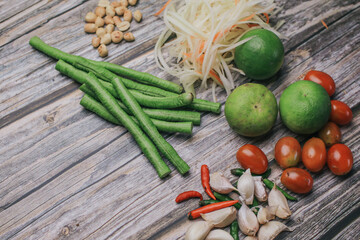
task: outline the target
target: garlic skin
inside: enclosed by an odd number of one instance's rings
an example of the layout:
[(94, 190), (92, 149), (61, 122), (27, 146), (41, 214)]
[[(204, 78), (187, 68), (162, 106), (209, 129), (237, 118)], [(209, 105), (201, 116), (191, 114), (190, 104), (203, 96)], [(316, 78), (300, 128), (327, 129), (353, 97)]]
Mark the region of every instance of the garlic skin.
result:
[(247, 169), (244, 174), (240, 177), (237, 184), (237, 188), (241, 198), (240, 199), (240, 200), (244, 200), (247, 205), (251, 204), (253, 203), (255, 187), (254, 185), (255, 185), (253, 177), (251, 175), (250, 169)]
[(258, 212), (257, 217), (258, 221), (260, 224), (264, 224), (270, 221), (271, 220), (275, 219), (275, 215), (276, 213), (277, 207), (271, 206), (273, 207), (268, 206), (266, 207), (261, 207)]
[(208, 235), (205, 240), (233, 240), (233, 238), (229, 233), (225, 231), (220, 229), (215, 229), (217, 230), (212, 230)]
[(276, 214), (276, 216), (282, 219), (286, 219), (290, 217), (291, 215), (291, 211), (288, 205), (287, 199), (285, 197), (276, 187), (275, 183), (274, 186), (272, 190), (270, 192), (268, 198), (268, 203), (270, 207), (277, 207)]
[(253, 177), (254, 181), (254, 194), (257, 199), (261, 202), (266, 202), (268, 197), (265, 186), (262, 180), (262, 177), (260, 176), (256, 176), (258, 177)]
[(204, 240), (210, 231), (213, 227), (213, 225), (205, 221), (198, 221), (193, 223), (192, 223), (190, 227), (188, 229), (185, 235), (185, 240)]
[(233, 190), (237, 190), (223, 174), (219, 172), (216, 172), (210, 175), (210, 185), (212, 189), (219, 193), (223, 194), (227, 194), (233, 191)]
[(292, 231), (292, 229), (289, 229), (287, 226), (280, 222), (276, 221), (271, 221), (262, 226), (261, 227), (258, 234), (258, 239), (261, 240), (273, 240), (277, 235), (283, 231)]
[(242, 240), (258, 240), (257, 237), (251, 236), (247, 236)]
[(259, 224), (256, 216), (249, 208), (246, 204), (242, 204), (242, 205), (238, 213), (238, 224), (241, 231), (243, 233), (246, 235), (251, 236), (255, 236), (257, 232), (259, 229)]
[(201, 217), (206, 221), (214, 225), (214, 227), (218, 227), (220, 228), (225, 227), (231, 224), (236, 218), (237, 211), (235, 207), (231, 206), (232, 207), (229, 207), (214, 211), (209, 213), (203, 214), (201, 214)]

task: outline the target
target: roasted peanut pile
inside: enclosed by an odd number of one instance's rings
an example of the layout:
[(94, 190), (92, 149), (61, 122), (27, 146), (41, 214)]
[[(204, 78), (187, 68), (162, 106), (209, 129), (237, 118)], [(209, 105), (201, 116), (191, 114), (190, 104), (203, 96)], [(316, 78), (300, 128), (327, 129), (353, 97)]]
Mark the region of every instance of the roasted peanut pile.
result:
[(109, 54), (106, 46), (112, 42), (117, 43), (121, 42), (123, 39), (128, 42), (134, 41), (135, 39), (134, 35), (129, 31), (132, 20), (133, 18), (136, 22), (140, 22), (142, 19), (142, 13), (138, 10), (132, 12), (127, 6), (134, 6), (137, 4), (137, 0), (125, 0), (115, 1), (111, 3), (107, 0), (100, 0), (94, 12), (88, 12), (85, 17), (86, 25), (85, 23), (84, 29), (86, 33), (96, 33), (97, 36), (92, 38), (92, 46), (98, 49), (99, 54), (101, 57), (105, 57)]

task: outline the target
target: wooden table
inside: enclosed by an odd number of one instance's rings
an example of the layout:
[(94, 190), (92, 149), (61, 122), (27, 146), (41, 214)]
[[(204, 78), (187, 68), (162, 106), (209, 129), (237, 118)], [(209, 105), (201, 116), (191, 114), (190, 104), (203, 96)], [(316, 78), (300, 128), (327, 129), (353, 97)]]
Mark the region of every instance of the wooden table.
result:
[[(77, 83), (54, 70), (55, 61), (31, 48), (28, 43), (31, 37), (38, 36), (47, 43), (64, 51), (97, 60), (102, 60), (90, 44), (92, 36), (83, 32), (85, 14), (96, 7), (97, 1), (62, 1), (20, 0), (18, 1), (0, 1), (0, 173), (0, 239), (182, 239), (190, 223), (185, 214), (199, 205), (196, 200), (177, 205), (174, 200), (178, 193), (192, 189), (202, 191), (199, 172), (201, 164), (208, 164), (212, 172), (221, 171), (233, 180), (229, 170), (239, 166), (235, 158), (236, 149), (247, 143), (258, 145), (272, 160), (274, 144), (281, 136), (295, 136), (303, 144), (307, 137), (294, 135), (278, 119), (272, 131), (264, 137), (254, 138), (243, 138), (231, 131), (223, 114), (218, 115), (203, 113), (201, 127), (195, 127), (192, 136), (177, 134), (163, 134), (191, 167), (190, 174), (183, 178), (175, 169), (165, 180), (160, 180), (127, 131), (121, 127), (114, 126), (82, 108), (79, 104), (82, 94)], [(360, 139), (360, 3), (356, 0), (309, 0), (293, 1), (278, 0), (278, 4), (284, 9), (270, 19), (273, 25), (280, 20), (286, 21), (279, 31), (289, 37), (284, 43), (286, 53), (285, 62), (276, 81), (263, 82), (279, 99), (282, 91), (308, 69), (326, 70), (335, 80), (337, 87), (334, 98), (346, 102), (353, 110), (354, 118), (351, 124), (341, 127), (343, 142), (351, 148), (354, 155), (354, 169), (345, 177), (334, 176), (327, 168), (314, 175), (314, 188), (311, 194), (297, 196), (301, 201), (289, 203), (293, 214), (284, 224), (295, 228), (293, 232), (283, 233), (277, 239), (360, 239), (359, 143)], [(141, 24), (133, 23), (133, 32), (136, 38), (135, 42), (109, 45), (109, 56), (105, 60), (150, 73), (166, 79), (176, 80), (158, 69), (154, 61), (153, 49), (159, 34), (165, 28), (162, 19), (152, 16), (165, 1), (141, 0), (136, 8), (143, 12), (144, 19)], [(270, 178), (278, 183), (281, 170), (271, 159), (270, 166), (273, 172)], [(211, 100), (211, 90), (198, 93), (198, 97)], [(218, 100), (223, 104), (226, 98), (224, 91), (217, 89)], [(244, 78), (238, 78), (237, 85), (250, 81)], [(323, 26), (319, 20), (324, 20), (330, 29)]]

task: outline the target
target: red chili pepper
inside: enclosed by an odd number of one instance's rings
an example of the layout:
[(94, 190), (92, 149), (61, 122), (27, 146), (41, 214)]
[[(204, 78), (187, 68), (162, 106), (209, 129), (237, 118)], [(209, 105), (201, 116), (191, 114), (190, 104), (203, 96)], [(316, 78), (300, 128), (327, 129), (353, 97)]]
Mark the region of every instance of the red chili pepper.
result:
[(203, 200), (202, 194), (196, 191), (187, 191), (185, 192), (184, 192), (178, 195), (176, 199), (175, 198), (176, 203), (179, 203), (183, 201), (187, 200), (191, 198), (200, 198), (200, 200)]
[(190, 220), (195, 219), (201, 216), (201, 214), (209, 213), (210, 212), (224, 208), (229, 207), (239, 202), (238, 200), (232, 200), (230, 201), (226, 201), (214, 203), (201, 207), (192, 211), (188, 213), (188, 217)]
[(202, 165), (201, 168), (201, 181), (206, 193), (214, 200), (216, 200), (216, 198), (213, 194), (210, 187), (210, 179), (209, 170), (207, 165)]

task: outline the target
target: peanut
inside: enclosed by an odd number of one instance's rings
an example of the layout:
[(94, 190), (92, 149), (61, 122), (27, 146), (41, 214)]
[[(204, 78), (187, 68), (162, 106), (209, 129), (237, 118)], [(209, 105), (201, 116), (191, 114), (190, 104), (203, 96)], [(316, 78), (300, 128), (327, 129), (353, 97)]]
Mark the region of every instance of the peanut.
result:
[(98, 7), (100, 6), (96, 7), (95, 12), (96, 15), (102, 18), (103, 17), (105, 16), (106, 12), (105, 8), (103, 7)]
[(142, 19), (142, 13), (138, 10), (136, 10), (133, 14), (133, 16), (136, 22), (140, 22)]
[(112, 17), (111, 16), (107, 16), (104, 18), (105, 24), (114, 24), (114, 21)]
[(128, 0), (129, 5), (133, 6), (137, 4), (137, 0)]
[(128, 7), (128, 1), (126, 0), (120, 0), (120, 5), (126, 7)]
[(134, 41), (135, 39), (134, 35), (130, 32), (128, 32), (123, 35), (125, 36), (123, 36), (125, 41), (130, 42)]
[(85, 17), (85, 21), (88, 23), (95, 23), (96, 17), (97, 17), (95, 13), (91, 12), (88, 12)]
[(104, 22), (103, 18), (99, 17), (97, 17), (95, 23), (96, 26), (99, 27), (103, 27), (104, 26)]
[(108, 51), (106, 46), (103, 44), (101, 44), (98, 48), (99, 56), (102, 57), (106, 57), (108, 55)]
[(97, 26), (93, 23), (87, 23), (86, 25), (85, 23), (84, 30), (86, 33), (95, 33), (97, 29)]
[(116, 26), (120, 24), (122, 22), (120, 18), (121, 17), (115, 16), (114, 15), (113, 19)]
[(124, 13), (126, 9), (126, 7), (121, 6), (116, 8), (115, 7), (115, 11), (118, 16), (122, 16)]
[(98, 5), (98, 6), (102, 7), (106, 7), (110, 5), (110, 2), (107, 0), (99, 0)]
[(96, 31), (96, 35), (101, 38), (106, 34), (106, 30), (103, 28), (98, 28)]
[(98, 37), (93, 37), (92, 40), (92, 46), (95, 48), (99, 47), (101, 39)]
[(112, 7), (116, 8), (121, 6), (120, 2), (115, 1), (110, 4)]
[(115, 15), (115, 8), (111, 6), (107, 6), (106, 9), (106, 15), (109, 16), (114, 17)]
[(117, 25), (118, 30), (123, 32), (129, 29), (130, 27), (130, 23), (126, 21), (121, 22), (119, 25)]
[(100, 40), (101, 44), (103, 44), (107, 45), (111, 43), (111, 35), (110, 33), (106, 33), (105, 35), (101, 37), (101, 42)]
[(125, 10), (123, 18), (124, 18), (124, 21), (128, 21), (130, 23), (132, 20), (132, 14), (131, 10), (127, 9), (128, 10)]
[(113, 24), (109, 24), (105, 27), (106, 33), (112, 33), (114, 30), (115, 26)]
[(119, 31), (115, 31), (111, 33), (111, 38), (112, 42), (117, 43), (119, 43), (123, 38), (123, 33)]

